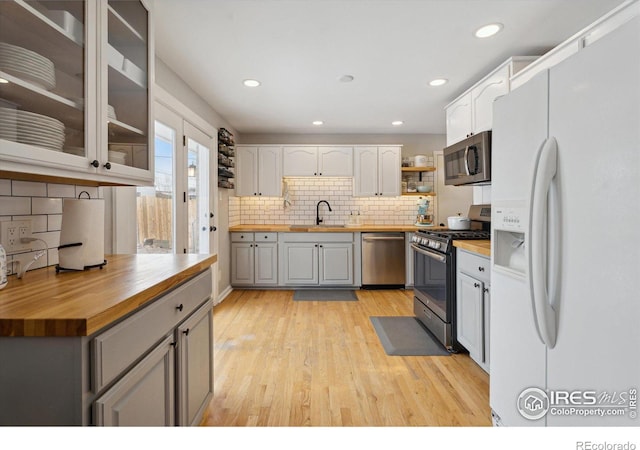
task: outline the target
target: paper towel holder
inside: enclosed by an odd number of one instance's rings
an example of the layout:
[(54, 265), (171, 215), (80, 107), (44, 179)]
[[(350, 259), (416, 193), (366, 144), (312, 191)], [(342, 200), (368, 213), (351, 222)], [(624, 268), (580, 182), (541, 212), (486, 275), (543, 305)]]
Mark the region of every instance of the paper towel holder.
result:
[[(103, 266), (107, 264), (107, 260), (105, 258), (102, 263), (95, 264), (91, 265), (85, 265), (82, 270), (77, 269), (65, 268), (62, 267), (58, 264), (56, 264), (55, 269), (56, 273), (59, 273), (61, 271), (80, 271), (98, 267), (98, 268), (102, 269)], [(66, 248), (82, 246), (84, 244), (81, 242), (77, 242), (73, 243), (69, 243), (58, 246), (58, 250)], [(87, 199), (91, 200), (90, 194), (86, 191), (81, 191), (78, 195), (78, 199), (82, 198), (83, 194), (86, 194)]]

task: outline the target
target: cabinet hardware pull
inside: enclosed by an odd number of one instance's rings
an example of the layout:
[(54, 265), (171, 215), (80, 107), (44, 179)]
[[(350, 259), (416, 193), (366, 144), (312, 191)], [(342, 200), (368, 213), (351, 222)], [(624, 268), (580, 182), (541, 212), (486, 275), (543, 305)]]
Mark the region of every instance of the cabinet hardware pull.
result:
[(100, 164), (98, 160), (94, 160), (89, 164), (96, 168), (98, 168)]
[(481, 266), (479, 266), (478, 269), (480, 272), (484, 272), (485, 270), (485, 268)]
[(108, 162), (104, 164), (104, 167), (108, 170), (112, 169), (111, 168), (111, 164), (112, 163)]
[(483, 291), (485, 293), (486, 293), (490, 290), (488, 288), (484, 288)]
[(171, 342), (170, 345), (175, 348), (176, 346), (177, 348), (177, 342)]
[(177, 306), (176, 309), (181, 312), (183, 309), (184, 308), (183, 304), (181, 304)]
[(214, 216), (213, 212), (209, 212), (209, 217), (211, 218), (215, 217)]
[(186, 336), (190, 335), (189, 334), (190, 329), (188, 327), (187, 329), (183, 331), (183, 334)]
[(217, 230), (218, 229), (214, 226), (210, 226), (209, 229), (210, 232), (213, 232)]
[(207, 227), (206, 229), (206, 226), (203, 226), (202, 229), (202, 231), (206, 231)]
[(474, 283), (474, 287), (476, 288), (480, 287), (480, 284), (476, 283)]

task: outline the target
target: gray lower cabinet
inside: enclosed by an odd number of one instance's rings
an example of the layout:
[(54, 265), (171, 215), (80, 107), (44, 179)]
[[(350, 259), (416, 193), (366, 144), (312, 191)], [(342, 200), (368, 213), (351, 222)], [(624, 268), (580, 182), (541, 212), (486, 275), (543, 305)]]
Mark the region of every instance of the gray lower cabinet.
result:
[(490, 262), (489, 258), (457, 248), (457, 265), (456, 282), (457, 294), (456, 315), (457, 341), (466, 348), (471, 358), (486, 371), (489, 372), (490, 360), (489, 350), (490, 312)]
[(278, 252), (277, 233), (259, 233), (231, 233), (231, 285), (236, 286), (272, 286), (278, 284)]
[(281, 256), (281, 284), (293, 286), (354, 286), (354, 250), (353, 233), (280, 233), (279, 237)]
[(95, 426), (175, 426), (175, 371), (174, 336), (168, 336), (111, 388), (95, 401)]
[(213, 393), (213, 371), (212, 272), (208, 269), (157, 298), (122, 320), (91, 336), (77, 337), (0, 337), (0, 405), (13, 405), (9, 408), (0, 407), (0, 425), (31, 425), (50, 426), (73, 425), (139, 426), (193, 425), (199, 423)]

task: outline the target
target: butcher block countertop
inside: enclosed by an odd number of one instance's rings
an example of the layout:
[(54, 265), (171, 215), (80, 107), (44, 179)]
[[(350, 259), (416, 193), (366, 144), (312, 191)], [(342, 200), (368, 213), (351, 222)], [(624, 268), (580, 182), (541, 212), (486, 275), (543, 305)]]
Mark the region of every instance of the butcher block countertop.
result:
[(453, 245), (458, 248), (459, 248), (482, 255), (489, 257), (491, 256), (491, 240), (454, 240)]
[(421, 229), (432, 230), (445, 229), (447, 228), (437, 226), (429, 227), (420, 227), (413, 225), (353, 225), (343, 226), (321, 225), (292, 225), (262, 224), (243, 224), (229, 227), (229, 232), (411, 232)]
[(8, 285), (0, 291), (0, 336), (38, 336), (59, 337), (88, 336), (123, 317), (204, 270), (217, 261), (217, 255), (179, 254), (141, 254), (137, 255), (106, 255), (107, 264), (103, 268), (77, 272), (62, 271), (56, 274), (54, 266), (27, 272), (21, 280), (11, 275)]

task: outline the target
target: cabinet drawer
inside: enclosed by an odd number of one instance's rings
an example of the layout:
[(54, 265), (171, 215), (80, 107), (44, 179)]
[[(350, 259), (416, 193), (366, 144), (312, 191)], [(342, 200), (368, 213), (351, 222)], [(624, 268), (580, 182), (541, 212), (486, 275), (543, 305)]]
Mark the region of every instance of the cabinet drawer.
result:
[(486, 282), (490, 280), (490, 259), (482, 256), (462, 250), (458, 249), (457, 254), (457, 269), (480, 280)]
[(254, 235), (255, 242), (277, 242), (278, 237), (278, 233), (276, 232), (255, 232)]
[(93, 359), (92, 384), (94, 392), (98, 392), (146, 353), (155, 343), (186, 318), (211, 295), (212, 285), (212, 275), (209, 269), (165, 295), (113, 327), (95, 337), (92, 342)]
[(254, 233), (236, 232), (232, 232), (231, 235), (231, 241), (234, 242), (253, 242), (254, 238)]

